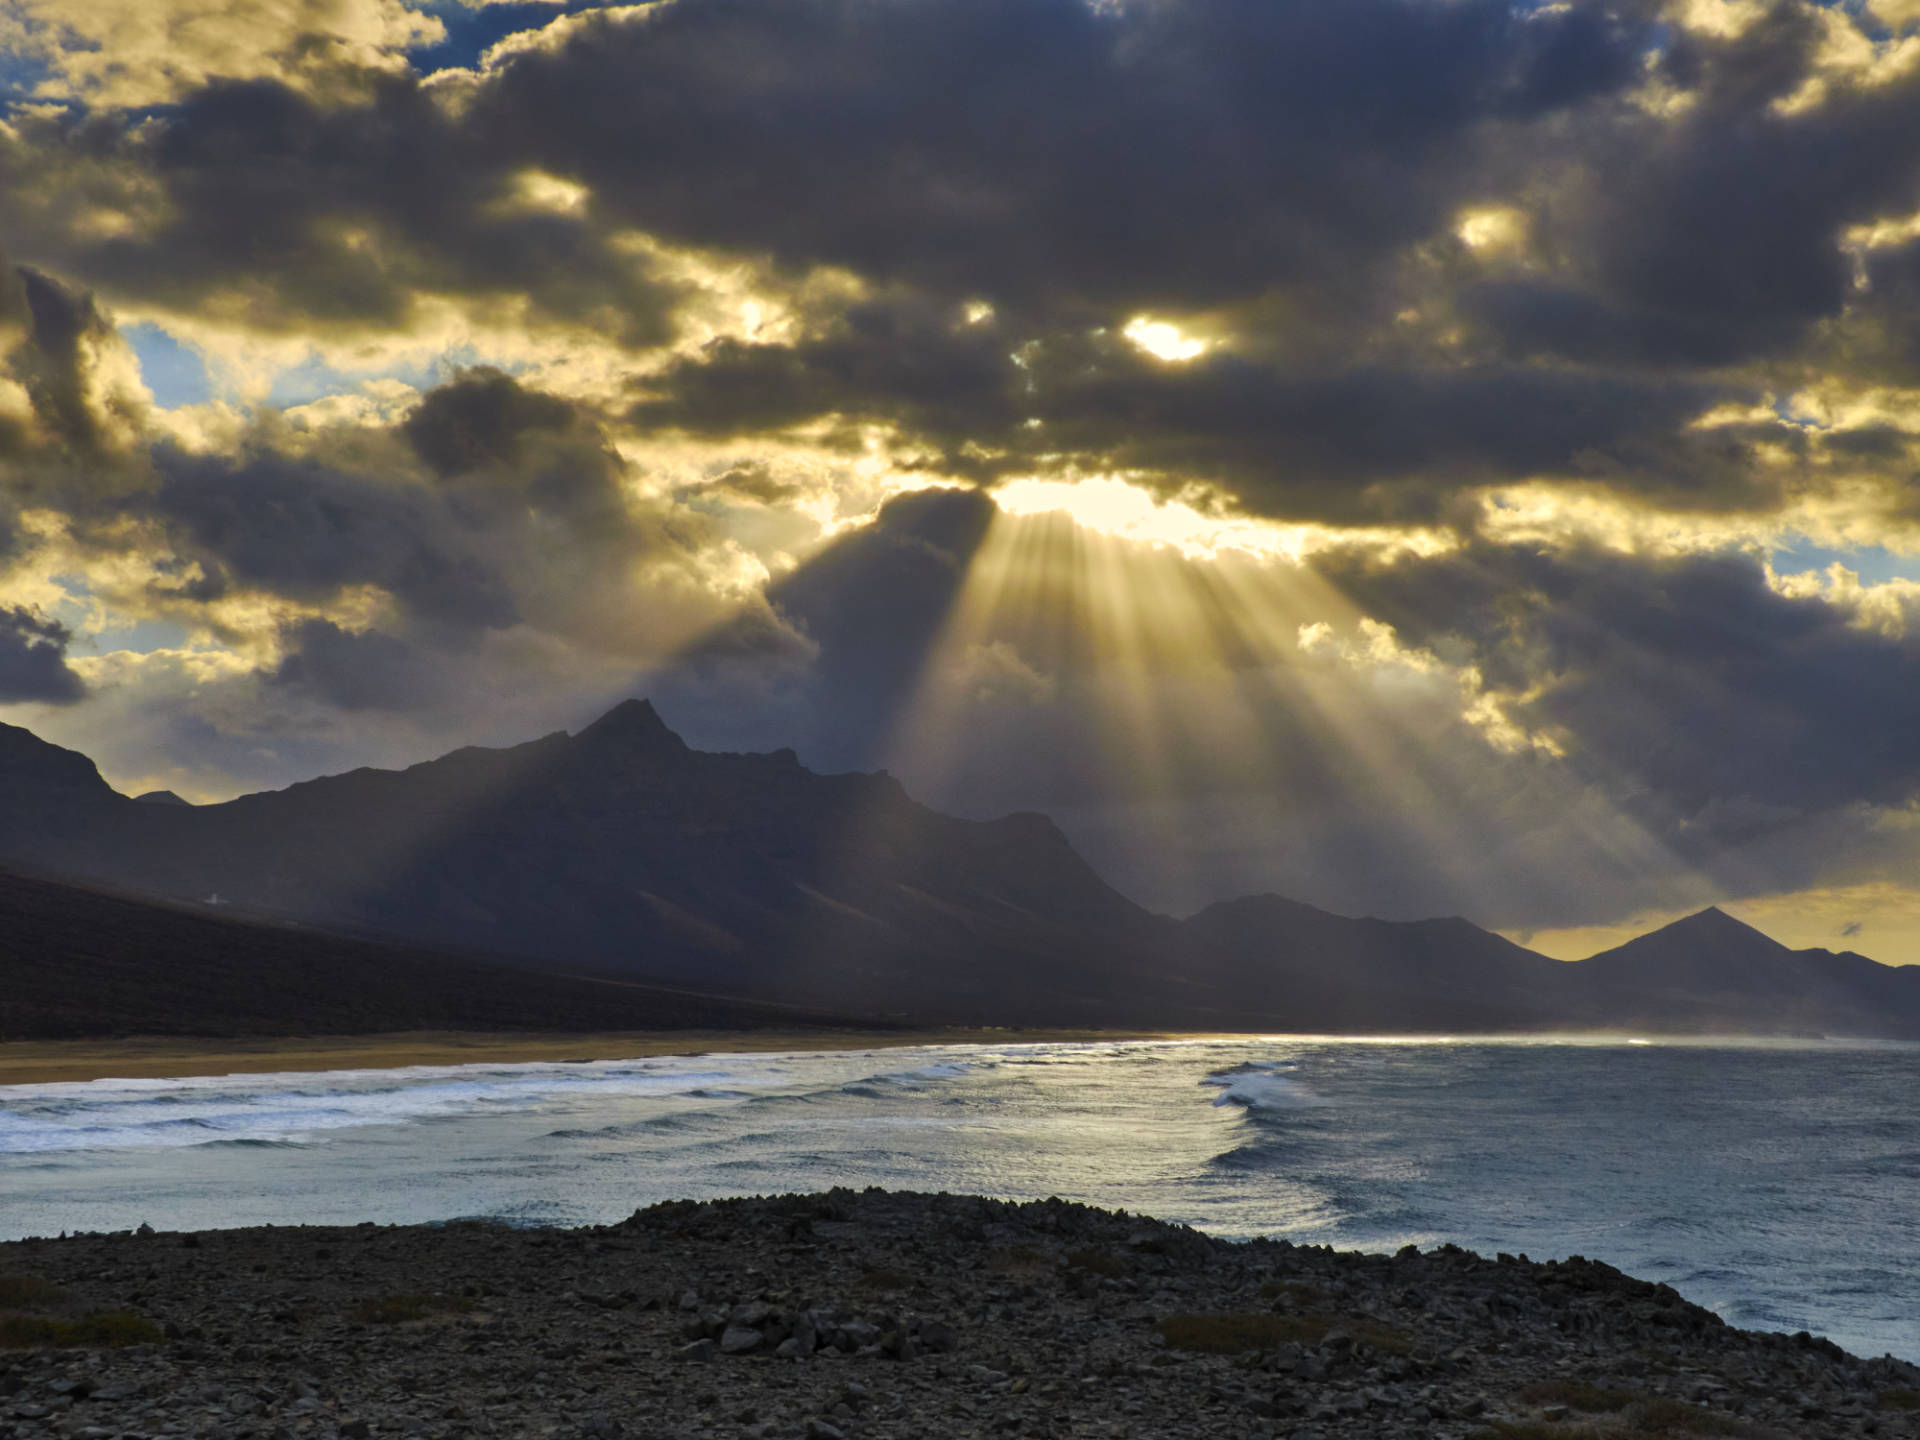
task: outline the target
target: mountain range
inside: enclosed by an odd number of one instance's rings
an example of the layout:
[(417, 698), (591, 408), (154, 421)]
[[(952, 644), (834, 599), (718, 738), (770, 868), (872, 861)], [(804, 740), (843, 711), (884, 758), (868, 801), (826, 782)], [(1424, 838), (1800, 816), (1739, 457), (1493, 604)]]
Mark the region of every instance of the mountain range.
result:
[(465, 748), (401, 771), (363, 769), (201, 807), (163, 791), (130, 798), (111, 789), (87, 757), (0, 725), (0, 863), (18, 872), (0, 890), (0, 1035), (142, 1028), (235, 1030), (495, 1024), (486, 1014), (542, 1015), (556, 1029), (589, 1012), (593, 1028), (794, 1022), (805, 1015), (880, 1022), (1355, 1033), (1595, 1030), (1920, 1037), (1920, 972), (1821, 950), (1795, 951), (1712, 909), (1579, 963), (1556, 962), (1457, 918), (1404, 922), (1345, 918), (1270, 894), (1228, 901), (1181, 920), (1146, 911), (1103, 882), (1044, 815), (962, 820), (923, 807), (887, 774), (814, 775), (792, 753), (722, 754), (690, 750), (645, 701), (632, 700), (585, 728), (502, 749)]

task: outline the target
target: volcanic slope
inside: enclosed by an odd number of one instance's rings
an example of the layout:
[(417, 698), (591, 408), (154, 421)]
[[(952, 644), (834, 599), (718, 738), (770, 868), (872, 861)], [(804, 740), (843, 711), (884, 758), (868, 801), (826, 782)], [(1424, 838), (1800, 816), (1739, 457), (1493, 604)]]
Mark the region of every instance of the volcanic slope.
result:
[(361, 770), (204, 807), (141, 803), (114, 793), (87, 759), (8, 727), (0, 744), (0, 856), (46, 871), (158, 896), (222, 900), (260, 915), (512, 958), (576, 972), (686, 984), (777, 1001), (966, 1022), (1135, 1023), (1160, 997), (1158, 950), (1174, 923), (1140, 909), (1101, 881), (1046, 818), (1024, 813), (985, 823), (951, 818), (918, 805), (887, 775), (814, 776), (788, 751), (759, 755), (691, 751), (644, 701), (627, 701), (575, 736), (559, 733), (505, 750), (467, 748), (399, 772)]
[(893, 1022), (1393, 1033), (1596, 1029), (1920, 1037), (1920, 971), (1897, 971), (1857, 955), (1791, 950), (1714, 910), (1575, 965), (1552, 961), (1456, 917), (1412, 922), (1348, 919), (1270, 894), (1220, 903), (1184, 921), (1150, 913), (1105, 884), (1043, 815), (961, 820), (919, 805), (887, 774), (814, 775), (792, 753), (718, 754), (690, 750), (645, 701), (626, 701), (585, 729), (502, 749), (467, 748), (401, 771), (358, 770), (206, 807), (132, 799), (112, 791), (88, 758), (0, 726), (0, 861), (93, 884), (191, 902), (215, 897), (256, 918), (381, 937), (563, 973), (653, 983)]
[(813, 1011), (599, 979), (534, 973), (493, 960), (273, 924), (10, 873), (0, 873), (0, 1040), (131, 1035), (227, 1036), (364, 1034), (408, 1030), (526, 1031), (799, 1029), (836, 1023), (836, 1017)]

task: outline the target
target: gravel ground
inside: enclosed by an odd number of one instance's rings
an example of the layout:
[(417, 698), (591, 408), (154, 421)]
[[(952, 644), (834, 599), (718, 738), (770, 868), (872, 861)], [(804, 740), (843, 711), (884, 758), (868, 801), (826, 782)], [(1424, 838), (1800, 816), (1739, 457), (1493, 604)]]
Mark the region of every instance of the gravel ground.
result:
[(965, 1196), (841, 1192), (653, 1207), (611, 1227), (553, 1232), (481, 1224), (83, 1235), (0, 1247), (0, 1438), (199, 1436), (211, 1440), (363, 1440), (375, 1436), (554, 1436), (587, 1440), (917, 1440), (921, 1437), (1260, 1437), (1802, 1436), (1920, 1435), (1920, 1369), (1893, 1359), (1862, 1361), (1821, 1340), (1737, 1331), (1671, 1292), (1595, 1263), (1485, 1259), (1452, 1247), (1382, 1257), (1276, 1243), (1231, 1244), (1151, 1220), (1054, 1201), (1018, 1205)]

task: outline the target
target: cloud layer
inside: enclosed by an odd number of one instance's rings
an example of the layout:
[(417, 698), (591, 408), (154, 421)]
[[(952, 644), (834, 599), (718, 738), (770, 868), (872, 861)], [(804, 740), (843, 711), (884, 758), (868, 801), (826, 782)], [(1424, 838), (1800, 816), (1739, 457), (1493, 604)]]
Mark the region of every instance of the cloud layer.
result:
[[(1463, 909), (1494, 925), (1580, 927), (1717, 897), (1882, 892), (1911, 861), (1920, 532), (1920, 33), (1902, 7), (1726, 0), (1358, 0), (1340, 5), (1202, 0), (668, 0), (640, 7), (165, 2), (123, 7), (22, 0), (0, 28), (0, 705), (99, 758), (117, 781), (206, 796), (578, 722), (611, 696), (649, 686), (696, 743), (795, 747), (820, 767), (894, 765), (928, 799), (967, 810), (1047, 806), (1137, 894), (1176, 905), (1262, 887), (1381, 914)], [(164, 362), (203, 369), (185, 406), (155, 400)]]

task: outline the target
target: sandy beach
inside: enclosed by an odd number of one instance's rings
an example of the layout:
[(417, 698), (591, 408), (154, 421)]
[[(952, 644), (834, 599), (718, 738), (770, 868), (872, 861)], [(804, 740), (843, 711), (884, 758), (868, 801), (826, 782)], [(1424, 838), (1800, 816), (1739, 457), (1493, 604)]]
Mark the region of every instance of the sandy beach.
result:
[(1111, 1041), (1163, 1038), (1151, 1032), (988, 1028), (984, 1029), (727, 1031), (633, 1031), (577, 1034), (422, 1031), (351, 1036), (238, 1038), (232, 1039), (161, 1037), (0, 1042), (0, 1085), (75, 1082), (107, 1078), (157, 1078), (228, 1074), (398, 1068), (403, 1066), (606, 1060), (706, 1053), (762, 1053), (980, 1043)]

